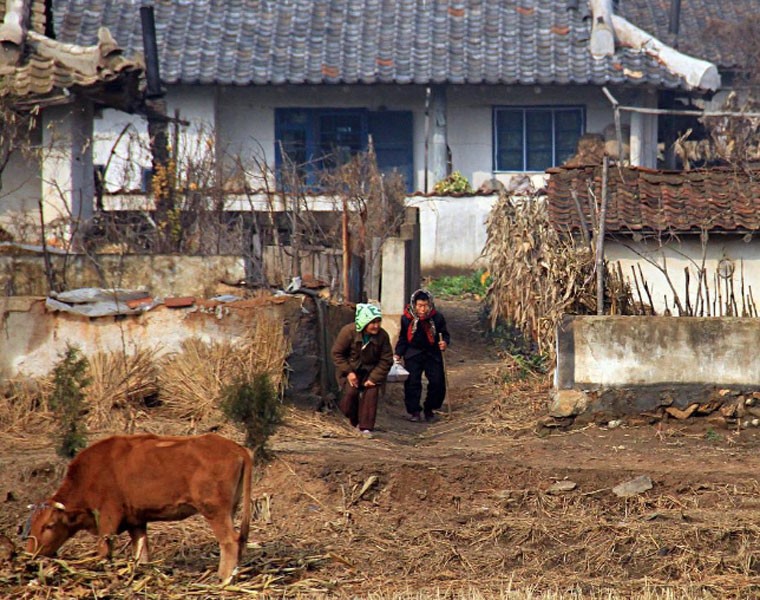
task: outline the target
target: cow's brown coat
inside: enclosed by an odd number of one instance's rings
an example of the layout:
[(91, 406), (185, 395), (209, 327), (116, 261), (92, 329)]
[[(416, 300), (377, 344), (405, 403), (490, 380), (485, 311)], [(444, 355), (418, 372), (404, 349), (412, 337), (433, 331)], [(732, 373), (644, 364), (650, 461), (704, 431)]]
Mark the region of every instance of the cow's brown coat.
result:
[[(153, 521), (175, 521), (200, 513), (208, 521), (220, 546), (219, 576), (224, 583), (230, 580), (241, 556), (247, 540), (250, 518), (251, 454), (240, 445), (215, 434), (187, 437), (173, 437), (142, 434), (130, 436), (115, 436), (100, 441), (85, 449), (70, 463), (65, 477), (57, 492), (36, 508), (30, 519), (27, 551), (52, 556), (64, 542), (80, 530), (86, 530), (98, 536), (98, 553), (105, 558), (112, 554), (112, 535), (126, 531), (130, 534), (136, 560), (148, 561), (147, 523)], [(233, 515), (242, 496), (242, 520), (239, 534), (234, 530)]]

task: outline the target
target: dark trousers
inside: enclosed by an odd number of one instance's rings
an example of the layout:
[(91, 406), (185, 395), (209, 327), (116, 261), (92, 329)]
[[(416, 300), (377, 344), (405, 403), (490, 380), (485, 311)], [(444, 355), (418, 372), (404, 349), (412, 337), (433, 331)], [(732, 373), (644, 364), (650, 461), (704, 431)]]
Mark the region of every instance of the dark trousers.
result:
[(357, 425), (363, 430), (374, 430), (380, 386), (366, 387), (356, 388), (352, 387), (346, 382), (339, 405), (340, 409), (346, 417), (348, 417), (353, 427)]
[(422, 374), (424, 373), (428, 381), (427, 395), (424, 404), (425, 413), (430, 414), (441, 407), (444, 401), (446, 392), (445, 375), (441, 356), (424, 352), (404, 358), (404, 366), (410, 373), (404, 384), (404, 398), (406, 410), (410, 414), (416, 413), (422, 410), (420, 403), (422, 391)]

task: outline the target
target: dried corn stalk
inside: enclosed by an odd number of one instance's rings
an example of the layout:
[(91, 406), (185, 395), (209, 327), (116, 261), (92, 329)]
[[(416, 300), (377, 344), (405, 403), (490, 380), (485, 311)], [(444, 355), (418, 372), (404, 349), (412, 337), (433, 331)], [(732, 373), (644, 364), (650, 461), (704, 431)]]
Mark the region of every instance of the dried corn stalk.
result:
[(46, 430), (54, 420), (47, 402), (52, 390), (52, 381), (50, 377), (30, 379), (26, 378), (10, 379), (4, 381), (0, 390), (0, 431), (5, 432), (33, 431), (41, 429)]
[[(500, 318), (511, 323), (536, 344), (538, 352), (553, 357), (557, 325), (564, 314), (596, 314), (595, 259), (592, 247), (569, 236), (561, 236), (549, 223), (547, 207), (543, 196), (533, 195), (518, 197), (503, 195), (492, 210), (487, 222), (487, 242), (485, 251), (492, 279), (488, 294), (492, 327)], [(629, 304), (630, 290), (613, 271), (607, 275), (606, 296), (616, 313), (625, 313)]]

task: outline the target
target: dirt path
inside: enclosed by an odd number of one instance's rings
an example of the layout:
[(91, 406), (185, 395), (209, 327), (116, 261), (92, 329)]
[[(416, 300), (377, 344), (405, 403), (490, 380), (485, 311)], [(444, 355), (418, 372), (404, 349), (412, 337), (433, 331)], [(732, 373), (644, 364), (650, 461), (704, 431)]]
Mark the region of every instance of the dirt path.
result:
[[(445, 405), (438, 423), (418, 424), (405, 421), (401, 385), (390, 387), (381, 406), (375, 439), (363, 439), (338, 414), (314, 414), (293, 410), (273, 442), (276, 458), (262, 471), (254, 489), (258, 507), (240, 584), (242, 590), (269, 574), (269, 590), (278, 597), (393, 597), (394, 592), (424, 591), (464, 598), (473, 588), (489, 598), (507, 589), (612, 591), (631, 598), (645, 588), (672, 588), (680, 597), (751, 598), (760, 593), (760, 441), (756, 430), (716, 431), (700, 422), (609, 429), (592, 426), (574, 431), (538, 435), (533, 425), (544, 413), (550, 390), (547, 382), (507, 385), (501, 381), (502, 361), (481, 335), (476, 301), (438, 302), (451, 328), (453, 342), (446, 355), (452, 412)], [(8, 439), (0, 456), (0, 477), (6, 491), (0, 503), (2, 532), (8, 532), (24, 517), (26, 504), (55, 485), (61, 468), (44, 440)], [(203, 522), (190, 520), (179, 524), (153, 525), (151, 536), (161, 563), (160, 572), (178, 594), (193, 592), (215, 561), (215, 547)], [(615, 485), (642, 474), (652, 478), (652, 490), (621, 499), (611, 491)], [(91, 548), (92, 539), (82, 535), (63, 549), (72, 556)], [(130, 588), (119, 578), (109, 590), (113, 598)], [(30, 577), (24, 568), (17, 562), (13, 573), (21, 583)], [(66, 597), (68, 579), (61, 575), (58, 597)], [(566, 491), (554, 490), (555, 483), (565, 481)]]

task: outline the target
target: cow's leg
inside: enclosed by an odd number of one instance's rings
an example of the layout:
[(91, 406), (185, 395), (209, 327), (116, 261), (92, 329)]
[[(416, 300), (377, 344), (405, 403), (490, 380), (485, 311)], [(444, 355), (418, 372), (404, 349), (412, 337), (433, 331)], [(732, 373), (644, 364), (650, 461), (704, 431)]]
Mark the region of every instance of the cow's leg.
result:
[(147, 534), (147, 525), (143, 525), (139, 526), (133, 527), (128, 530), (131, 538), (134, 559), (138, 563), (146, 563), (150, 561), (149, 554), (149, 548)]
[(103, 510), (98, 513), (96, 518), (98, 541), (98, 557), (111, 559), (113, 551), (113, 536), (117, 534), (120, 517), (115, 511)]
[(239, 547), (238, 535), (235, 530), (231, 514), (216, 514), (214, 515), (205, 515), (220, 546), (220, 560), (218, 573), (223, 585), (227, 585), (231, 581), (238, 563)]

